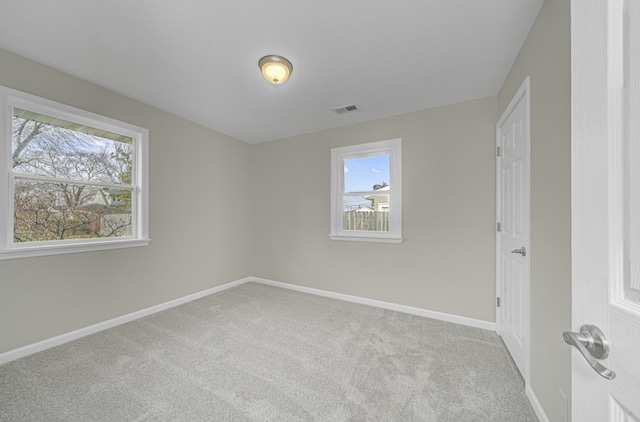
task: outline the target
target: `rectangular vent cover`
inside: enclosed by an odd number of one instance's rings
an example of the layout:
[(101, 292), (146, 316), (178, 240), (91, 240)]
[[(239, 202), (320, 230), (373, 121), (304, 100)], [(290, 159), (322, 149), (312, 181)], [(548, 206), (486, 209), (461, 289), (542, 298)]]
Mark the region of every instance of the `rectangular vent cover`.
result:
[(350, 105), (346, 106), (335, 108), (332, 110), (337, 114), (343, 114), (349, 112), (357, 111), (358, 109), (356, 105)]

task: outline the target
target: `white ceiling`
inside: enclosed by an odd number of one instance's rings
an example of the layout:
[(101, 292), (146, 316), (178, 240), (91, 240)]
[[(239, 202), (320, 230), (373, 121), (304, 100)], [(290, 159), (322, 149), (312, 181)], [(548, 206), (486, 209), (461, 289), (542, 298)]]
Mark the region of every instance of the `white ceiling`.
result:
[[(0, 0), (0, 47), (253, 144), (497, 94), (544, 0), (217, 0), (44, 0), (26, 1)], [(261, 76), (257, 63), (266, 54), (279, 54), (293, 62), (294, 70), (288, 82), (280, 86), (269, 85)], [(338, 115), (331, 109), (356, 103), (360, 111)]]

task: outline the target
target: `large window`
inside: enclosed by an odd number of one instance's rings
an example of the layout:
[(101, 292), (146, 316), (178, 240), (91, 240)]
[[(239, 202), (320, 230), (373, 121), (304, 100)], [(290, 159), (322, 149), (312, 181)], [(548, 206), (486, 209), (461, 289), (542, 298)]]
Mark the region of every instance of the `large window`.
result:
[(347, 240), (389, 242), (398, 243), (402, 241), (401, 219), (402, 215), (401, 184), (401, 139), (395, 139), (332, 149), (331, 153), (332, 173), (331, 219), (331, 231), (330, 238), (334, 240)]
[(145, 129), (6, 88), (0, 88), (1, 102), (3, 106), (1, 139), (4, 153), (0, 165), (0, 220), (3, 228), (0, 243), (0, 259), (148, 245), (147, 177), (148, 133)]

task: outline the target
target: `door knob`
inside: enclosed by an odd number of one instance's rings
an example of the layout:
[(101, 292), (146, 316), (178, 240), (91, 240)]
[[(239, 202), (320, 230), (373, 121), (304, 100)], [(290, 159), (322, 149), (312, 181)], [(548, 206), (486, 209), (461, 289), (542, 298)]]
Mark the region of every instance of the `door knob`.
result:
[(565, 331), (563, 334), (564, 341), (568, 344), (577, 348), (593, 369), (600, 375), (608, 380), (612, 380), (616, 377), (616, 373), (600, 364), (597, 360), (607, 358), (609, 353), (609, 344), (604, 334), (598, 327), (591, 325), (583, 325), (580, 329), (580, 333)]
[(510, 252), (513, 253), (521, 254), (523, 257), (526, 256), (526, 251), (525, 247), (523, 247), (519, 249), (515, 249)]

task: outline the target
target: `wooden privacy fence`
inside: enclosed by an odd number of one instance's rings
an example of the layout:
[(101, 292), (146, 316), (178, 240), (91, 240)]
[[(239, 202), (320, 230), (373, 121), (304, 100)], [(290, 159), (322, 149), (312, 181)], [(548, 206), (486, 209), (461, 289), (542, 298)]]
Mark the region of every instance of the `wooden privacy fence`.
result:
[(354, 230), (377, 231), (389, 231), (389, 215), (388, 211), (344, 211), (343, 228), (345, 230)]

